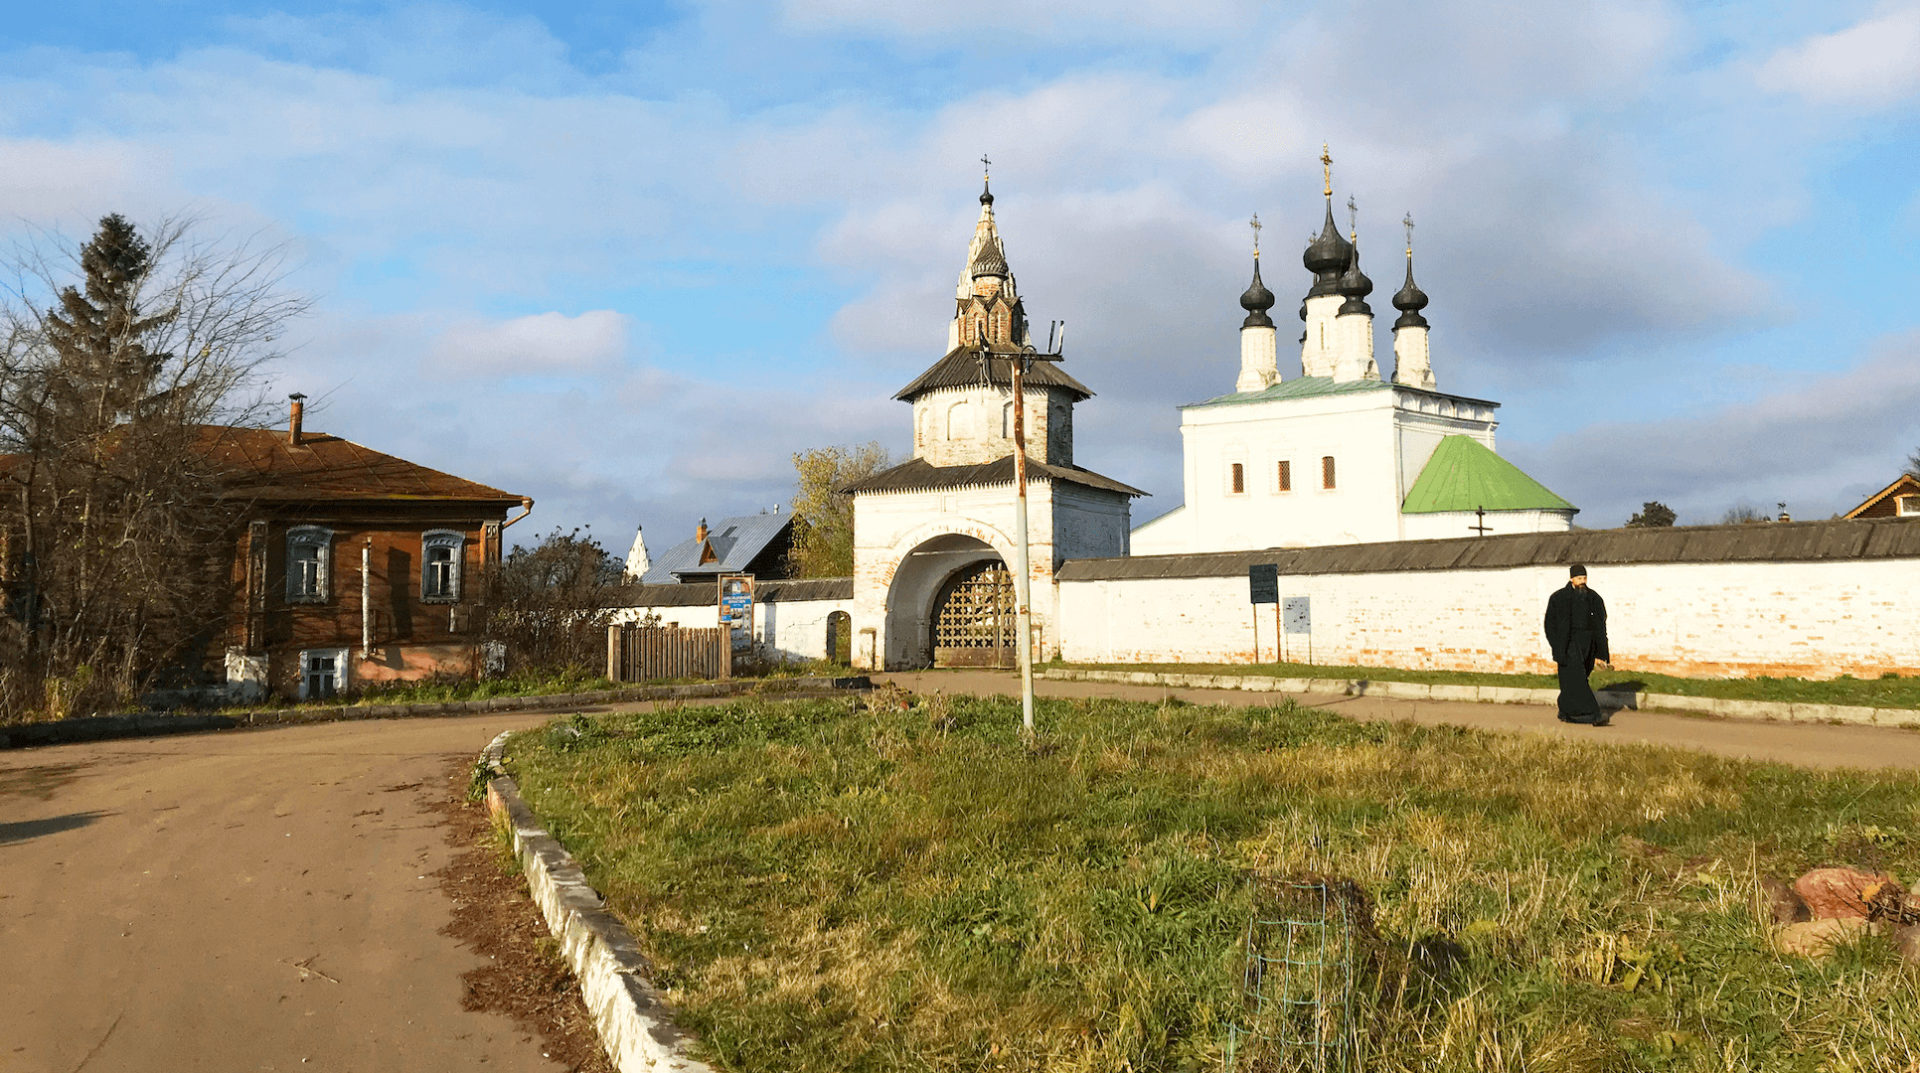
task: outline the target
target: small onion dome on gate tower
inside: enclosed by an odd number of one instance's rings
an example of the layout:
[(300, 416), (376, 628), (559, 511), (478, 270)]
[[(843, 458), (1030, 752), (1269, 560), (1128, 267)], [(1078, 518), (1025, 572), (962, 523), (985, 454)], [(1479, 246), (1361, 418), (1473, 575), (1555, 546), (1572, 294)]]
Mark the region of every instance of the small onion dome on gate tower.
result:
[(1332, 213), (1330, 197), (1327, 202), (1325, 220), (1321, 234), (1310, 242), (1303, 255), (1303, 265), (1316, 276), (1307, 297), (1311, 298), (1340, 293), (1339, 282), (1342, 274), (1347, 268), (1353, 256), (1353, 247), (1340, 233)]
[(1338, 315), (1359, 314), (1371, 315), (1371, 309), (1365, 299), (1373, 290), (1374, 284), (1360, 269), (1356, 234), (1351, 248), (1352, 252), (1351, 259), (1345, 271), (1338, 280), (1338, 292), (1347, 298), (1338, 311)]
[(1415, 284), (1412, 267), (1412, 256), (1410, 248), (1407, 254), (1407, 264), (1405, 281), (1402, 287), (1392, 298), (1392, 305), (1402, 313), (1394, 323), (1394, 328), (1411, 327), (1430, 327), (1420, 311), (1429, 304), (1429, 297)]
[[(1004, 279), (1008, 276), (1009, 270), (1000, 241), (996, 235), (985, 242), (969, 268), (971, 278), (995, 277)], [(983, 204), (989, 200), (989, 195), (983, 195)]]
[(1265, 287), (1260, 275), (1258, 254), (1254, 260), (1254, 271), (1251, 284), (1239, 299), (1239, 304), (1249, 312), (1243, 322), (1242, 328), (1255, 327), (1274, 327), (1268, 312), (1276, 303), (1275, 295)]

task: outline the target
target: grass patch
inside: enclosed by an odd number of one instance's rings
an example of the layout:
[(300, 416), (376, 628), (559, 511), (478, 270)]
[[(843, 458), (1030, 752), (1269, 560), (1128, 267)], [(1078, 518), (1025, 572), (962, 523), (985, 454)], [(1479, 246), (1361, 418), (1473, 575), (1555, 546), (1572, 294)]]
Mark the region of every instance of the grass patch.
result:
[[(566, 720), (512, 739), (510, 763), (524, 795), (632, 928), (714, 1061), (733, 1073), (902, 1070), (1219, 1071), (1227, 1026), (1239, 1018), (1240, 957), (1257, 875), (1332, 874), (1353, 878), (1371, 897), (1379, 938), (1361, 968), (1367, 1070), (1504, 1070), (1905, 1070), (1920, 1060), (1920, 976), (1877, 936), (1818, 964), (1772, 953), (1759, 882), (1822, 863), (1857, 863), (1920, 876), (1920, 776), (1910, 773), (1818, 773), (1645, 746), (1611, 746), (1408, 725), (1361, 724), (1290, 704), (1255, 710), (1097, 700), (1041, 701), (1037, 741), (1020, 740), (1017, 701), (931, 695), (906, 711), (868, 711), (852, 700), (740, 703)], [(1465, 960), (1429, 971), (1415, 954), (1445, 940)]]
[[(1628, 670), (1598, 669), (1591, 678), (1596, 688), (1617, 683), (1635, 683), (1645, 691), (1665, 694), (1749, 700), (1920, 709), (1920, 676), (1887, 675), (1869, 680), (1845, 676), (1823, 680), (1761, 677), (1737, 679), (1686, 678)], [(1557, 689), (1557, 678), (1547, 674), (1522, 674), (1281, 663), (1241, 664), (1091, 664), (1055, 662), (1046, 666), (1063, 669), (1194, 674), (1228, 674), (1292, 678), (1348, 679)]]

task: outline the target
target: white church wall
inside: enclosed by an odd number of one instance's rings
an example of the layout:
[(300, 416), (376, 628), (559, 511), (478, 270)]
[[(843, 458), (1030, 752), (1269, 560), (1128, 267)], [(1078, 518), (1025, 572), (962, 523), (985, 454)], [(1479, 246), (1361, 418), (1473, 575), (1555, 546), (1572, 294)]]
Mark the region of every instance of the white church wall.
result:
[[(759, 602), (755, 608), (755, 621), (749, 641), (756, 655), (773, 662), (796, 662), (827, 659), (827, 618), (836, 611), (852, 613), (855, 600), (847, 599)], [(657, 615), (659, 625), (711, 629), (719, 624), (718, 606), (712, 602), (697, 605), (651, 606), (644, 605), (617, 609), (611, 621), (618, 623), (636, 623)]]
[(1457, 538), (1475, 536), (1475, 527), (1484, 524), (1489, 535), (1513, 533), (1566, 532), (1572, 529), (1572, 513), (1567, 511), (1518, 510), (1514, 511), (1488, 511), (1483, 521), (1475, 512), (1440, 512), (1403, 515), (1404, 539), (1411, 540)]
[[(978, 465), (1011, 455), (1011, 391), (981, 385), (934, 390), (918, 396), (914, 403), (915, 455), (937, 466)], [(1026, 431), (1030, 458), (1070, 464), (1071, 408), (1063, 400), (1051, 406), (1047, 390), (1024, 390)], [(1064, 417), (1067, 426), (1062, 430), (1054, 426)]]
[[(1183, 422), (1183, 444), (1187, 466), (1187, 508), (1183, 522), (1185, 546), (1169, 548), (1151, 532), (1147, 542), (1135, 541), (1135, 555), (1156, 544), (1167, 550), (1234, 550), (1391, 540), (1399, 536), (1391, 392), (1384, 390), (1264, 403), (1231, 404), (1186, 410)], [(1323, 489), (1322, 458), (1334, 458), (1335, 488)], [(1278, 462), (1290, 462), (1290, 491), (1278, 490)], [(1232, 465), (1243, 466), (1243, 492), (1232, 492)]]
[[(1610, 643), (1616, 664), (1626, 670), (1694, 676), (1793, 676), (1818, 678), (1920, 673), (1920, 603), (1907, 595), (1920, 589), (1920, 559), (1838, 561), (1592, 565), (1592, 585), (1608, 602)], [(1540, 626), (1547, 597), (1566, 582), (1563, 566), (1281, 577), (1281, 594), (1311, 598), (1312, 658), (1317, 663), (1408, 668), (1549, 673), (1553, 669)], [(1254, 627), (1245, 575), (1232, 577), (1063, 581), (1058, 597), (1063, 659), (1075, 662), (1254, 662)], [(1262, 606), (1258, 625), (1261, 661), (1274, 660), (1273, 608)], [(1307, 638), (1287, 637), (1287, 658), (1304, 659)]]

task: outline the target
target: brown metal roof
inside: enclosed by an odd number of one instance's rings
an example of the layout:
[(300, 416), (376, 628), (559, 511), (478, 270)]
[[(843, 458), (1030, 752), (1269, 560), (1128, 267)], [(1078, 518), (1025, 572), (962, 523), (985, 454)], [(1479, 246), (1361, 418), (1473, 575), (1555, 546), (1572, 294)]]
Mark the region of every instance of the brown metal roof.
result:
[[(979, 465), (940, 467), (918, 458), (841, 487), (838, 491), (846, 493), (917, 491), (1014, 483), (1014, 459), (1011, 453), (995, 461)], [(1148, 493), (1080, 467), (1051, 465), (1028, 459), (1027, 466), (1029, 480), (1047, 480), (1069, 483), (1130, 496), (1144, 496)]]
[[(616, 606), (630, 607), (661, 606), (717, 606), (717, 583), (712, 581), (681, 584), (630, 584), (622, 587), (615, 599)], [(824, 578), (826, 579), (758, 580), (755, 586), (755, 600), (768, 603), (825, 600), (850, 600), (853, 595), (853, 578)]]
[(1920, 526), (1894, 519), (1873, 519), (1524, 534), (1214, 553), (1067, 560), (1057, 574), (1061, 581), (1217, 577), (1244, 574), (1251, 564), (1276, 564), (1283, 574), (1381, 573), (1454, 569), (1492, 569), (1577, 563), (1604, 565), (1762, 561), (1825, 561), (1920, 557)]
[(289, 443), (285, 430), (202, 426), (202, 448), (214, 461), (235, 471), (235, 494), (268, 500), (325, 501), (373, 499), (519, 503), (525, 498), (371, 449), (345, 439), (323, 433), (305, 432), (298, 447)]
[[(977, 347), (961, 346), (952, 350), (899, 392), (894, 398), (909, 401), (921, 394), (937, 389), (988, 384), (1011, 389), (1011, 371), (1007, 360), (988, 361), (989, 370), (983, 372)], [(1091, 398), (1094, 393), (1051, 361), (1035, 361), (1023, 380), (1027, 387), (1060, 387), (1076, 394), (1080, 399)]]

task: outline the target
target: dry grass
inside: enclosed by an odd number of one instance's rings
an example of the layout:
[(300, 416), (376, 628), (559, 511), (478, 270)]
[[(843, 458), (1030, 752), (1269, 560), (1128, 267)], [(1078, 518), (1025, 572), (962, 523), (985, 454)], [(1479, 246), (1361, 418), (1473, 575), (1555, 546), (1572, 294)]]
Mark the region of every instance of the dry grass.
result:
[[(1884, 939), (1870, 938), (1818, 964), (1773, 953), (1758, 881), (1824, 863), (1861, 863), (1920, 877), (1920, 779), (1910, 774), (1816, 773), (1666, 750), (1410, 726), (1362, 725), (1292, 706), (1252, 710), (1092, 701), (1042, 703), (1040, 739), (1021, 742), (1016, 707), (1001, 699), (928, 698), (907, 711), (865, 711), (846, 701), (760, 701), (575, 721), (580, 733), (526, 735), (510, 751), (527, 797), (632, 925), (717, 1064), (729, 1070), (1219, 1070), (1228, 1024), (1240, 1022), (1240, 957), (1256, 876), (1313, 873), (1351, 877), (1371, 896), (1379, 939), (1360, 959), (1366, 1069), (1379, 1070), (1903, 1070), (1920, 1059), (1920, 993)], [(1456, 969), (1431, 971), (1413, 952), (1443, 940), (1466, 955)]]

